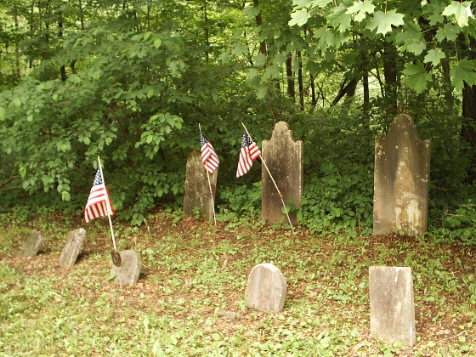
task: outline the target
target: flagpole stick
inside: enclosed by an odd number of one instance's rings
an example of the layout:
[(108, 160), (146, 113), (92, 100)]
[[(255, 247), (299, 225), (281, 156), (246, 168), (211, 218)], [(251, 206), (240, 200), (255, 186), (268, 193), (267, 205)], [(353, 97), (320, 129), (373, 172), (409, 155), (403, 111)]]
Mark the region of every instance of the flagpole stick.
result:
[[(262, 163), (265, 168), (275, 187), (279, 195), (281, 201), (284, 208), (287, 219), (290, 225), (291, 230), (293, 235), (295, 234), (294, 232), (293, 225), (289, 216), (287, 207), (286, 206), (282, 195), (274, 178), (271, 173), (262, 156), (261, 154), (260, 158)], [(242, 124), (246, 132), (252, 141), (252, 138), (243, 122)]]
[(206, 173), (211, 197), (212, 210), (213, 212), (213, 216), (215, 227), (217, 224), (215, 212), (214, 203), (214, 197), (212, 187), (211, 188), (210, 176), (209, 172), (206, 170), (205, 169)]
[[(215, 213), (214, 200), (213, 190), (212, 189), (210, 180), (210, 176), (209, 172), (205, 169), (207, 177), (209, 189), (210, 191), (210, 197), (212, 208), (214, 223), (216, 226), (217, 224), (216, 217)], [(201, 125), (202, 124), (198, 123), (199, 127), (199, 131), (202, 132), (201, 129)]]
[[(110, 230), (113, 244), (114, 250), (117, 251), (117, 247), (116, 245), (114, 233), (112, 223), (111, 217), (110, 206), (109, 196), (107, 193), (106, 198), (106, 209), (107, 215), (109, 222), (110, 226)], [(99, 155), (98, 157), (98, 161), (101, 177), (102, 182), (104, 186), (106, 186), (105, 181), (103, 175), (101, 163)]]

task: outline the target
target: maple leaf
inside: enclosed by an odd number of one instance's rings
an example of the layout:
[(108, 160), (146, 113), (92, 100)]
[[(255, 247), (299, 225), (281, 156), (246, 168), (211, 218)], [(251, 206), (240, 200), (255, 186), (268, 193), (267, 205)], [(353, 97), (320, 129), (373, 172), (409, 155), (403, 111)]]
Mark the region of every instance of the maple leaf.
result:
[(450, 74), (454, 87), (458, 90), (462, 90), (464, 86), (464, 82), (471, 86), (476, 84), (476, 74), (475, 70), (476, 68), (472, 62), (471, 63), (467, 58), (463, 59), (455, 66), (450, 70)]
[(433, 49), (429, 50), (423, 61), (425, 63), (429, 63), (431, 62), (433, 66), (437, 66), (440, 63), (441, 59), (445, 58), (445, 54), (442, 50), (437, 48), (438, 49)]
[(377, 33), (383, 34), (384, 35), (392, 31), (392, 26), (398, 27), (404, 24), (403, 17), (405, 16), (396, 12), (396, 10), (391, 10), (387, 12), (378, 11), (374, 13), (374, 17), (372, 21), (366, 27), (371, 30), (377, 29)]
[(407, 64), (407, 65), (403, 72), (406, 77), (404, 80), (405, 84), (411, 89), (416, 91), (417, 93), (421, 93), (427, 89), (427, 83), (431, 78), (429, 73), (425, 69), (422, 63), (418, 63), (416, 64)]

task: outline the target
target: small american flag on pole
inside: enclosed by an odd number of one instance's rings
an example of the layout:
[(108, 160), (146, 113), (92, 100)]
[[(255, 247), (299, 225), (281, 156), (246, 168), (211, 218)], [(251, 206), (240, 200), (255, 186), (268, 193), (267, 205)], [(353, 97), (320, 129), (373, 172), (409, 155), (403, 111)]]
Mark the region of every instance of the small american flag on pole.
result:
[(240, 177), (247, 173), (251, 169), (254, 160), (261, 156), (262, 154), (259, 148), (255, 142), (253, 142), (245, 130), (243, 135), (243, 139), (241, 147), (236, 177)]
[(211, 174), (215, 171), (219, 164), (219, 160), (217, 155), (212, 145), (200, 131), (201, 153), (202, 163), (206, 171)]
[(115, 213), (112, 207), (111, 201), (109, 197), (109, 193), (107, 188), (103, 182), (101, 171), (99, 168), (94, 179), (93, 185), (89, 195), (87, 203), (85, 209), (85, 222), (87, 223), (91, 220), (98, 217), (105, 216), (109, 216)]

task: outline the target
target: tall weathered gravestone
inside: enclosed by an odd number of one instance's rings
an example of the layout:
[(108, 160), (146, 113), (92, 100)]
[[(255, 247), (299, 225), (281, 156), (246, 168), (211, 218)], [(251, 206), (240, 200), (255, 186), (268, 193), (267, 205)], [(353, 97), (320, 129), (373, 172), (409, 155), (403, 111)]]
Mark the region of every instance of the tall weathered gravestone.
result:
[(83, 244), (86, 233), (86, 231), (82, 228), (70, 232), (68, 235), (67, 241), (63, 249), (59, 259), (59, 264), (64, 267), (70, 267), (75, 264), (76, 261)]
[(111, 275), (115, 276), (114, 281), (116, 284), (123, 285), (134, 285), (138, 281), (141, 269), (141, 261), (139, 253), (131, 250), (125, 250), (119, 252), (121, 256), (121, 266), (119, 267), (112, 265), (111, 271)]
[[(187, 161), (184, 199), (183, 212), (185, 217), (194, 216), (196, 208), (202, 218), (213, 219), (213, 213), (215, 198), (218, 168), (210, 175), (203, 168), (201, 157), (201, 153), (194, 149), (189, 156)], [(207, 176), (208, 174), (210, 179), (210, 185)]]
[(411, 117), (402, 113), (394, 119), (386, 136), (380, 134), (376, 136), (374, 178), (374, 202), (373, 235), (388, 235), (400, 229), (405, 235), (416, 236), (424, 234), (427, 228), (428, 202), (431, 146), (429, 140), (421, 141), (418, 136), (416, 128)]
[(277, 267), (272, 264), (264, 263), (254, 267), (249, 275), (245, 295), (246, 306), (253, 309), (273, 313), (277, 313), (282, 311), (287, 293), (287, 285), (285, 277)]
[[(262, 169), (262, 219), (265, 224), (271, 224), (287, 220), (283, 214), (283, 203), (275, 186), (265, 166), (267, 166), (280, 191), (285, 204), (298, 207), (301, 201), (303, 181), (303, 167), (302, 163), (303, 147), (302, 141), (294, 141), (292, 137), (292, 132), (286, 122), (280, 121), (275, 126), (270, 141), (264, 140), (262, 144), (263, 148), (263, 153), (262, 157), (265, 164)], [(296, 225), (298, 222), (295, 212), (289, 214), (292, 224)]]
[(33, 230), (30, 235), (29, 237), (26, 241), (19, 254), (19, 256), (24, 257), (32, 257), (36, 255), (39, 251), (43, 242), (44, 242), (44, 238), (38, 231), (34, 230)]
[(383, 340), (389, 343), (399, 342), (406, 345), (411, 346), (415, 344), (416, 340), (415, 315), (412, 275), (410, 268), (396, 267), (369, 267), (369, 274), (370, 298), (370, 328), (372, 336)]

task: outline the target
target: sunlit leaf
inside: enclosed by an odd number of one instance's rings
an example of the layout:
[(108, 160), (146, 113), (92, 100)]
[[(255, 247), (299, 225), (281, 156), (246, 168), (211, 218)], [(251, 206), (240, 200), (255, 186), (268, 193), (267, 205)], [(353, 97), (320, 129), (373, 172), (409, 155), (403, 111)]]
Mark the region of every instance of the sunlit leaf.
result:
[(454, 87), (458, 90), (462, 90), (465, 82), (470, 86), (476, 84), (476, 71), (475, 73), (476, 66), (466, 58), (462, 60), (450, 70), (450, 74)]
[(403, 19), (404, 15), (396, 12), (396, 10), (391, 10), (387, 12), (378, 11), (374, 13), (374, 17), (371, 22), (366, 27), (371, 30), (378, 30), (376, 32), (384, 35), (392, 31), (392, 26), (397, 27), (403, 25), (404, 23)]
[(347, 9), (346, 13), (354, 15), (354, 20), (357, 21), (361, 21), (366, 18), (367, 14), (371, 14), (374, 12), (375, 8), (371, 1), (366, 0), (364, 1), (357, 1), (351, 6)]
[(414, 90), (418, 93), (421, 93), (426, 90), (428, 86), (428, 82), (431, 78), (430, 74), (426, 71), (422, 63), (418, 62), (420, 63), (414, 64), (407, 64), (403, 72), (406, 77), (404, 80), (405, 84), (410, 88)]
[(447, 16), (454, 16), (456, 23), (461, 27), (468, 26), (468, 18), (470, 14), (470, 8), (471, 2), (464, 2), (464, 3), (453, 1), (443, 10), (442, 15)]
[(288, 21), (289, 26), (295, 26), (293, 25), (302, 26), (307, 23), (308, 19), (310, 18), (310, 14), (308, 13), (307, 9), (303, 8), (296, 11), (291, 14), (291, 20)]
[(423, 61), (425, 63), (432, 63), (433, 66), (437, 66), (440, 63), (441, 59), (445, 58), (445, 54), (441, 49), (437, 48), (438, 49), (433, 49), (429, 50)]

